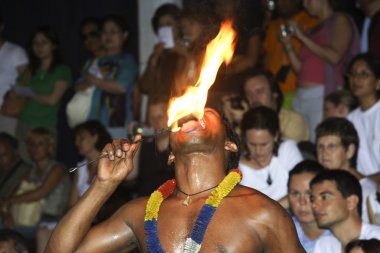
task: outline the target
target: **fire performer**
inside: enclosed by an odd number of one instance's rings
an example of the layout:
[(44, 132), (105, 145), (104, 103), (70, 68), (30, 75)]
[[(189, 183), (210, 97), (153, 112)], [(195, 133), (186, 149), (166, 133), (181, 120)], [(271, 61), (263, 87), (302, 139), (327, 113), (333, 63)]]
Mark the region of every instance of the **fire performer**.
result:
[[(85, 196), (68, 212), (55, 229), (45, 252), (121, 252), (138, 247), (141, 252), (296, 252), (304, 252), (298, 241), (292, 222), (284, 209), (264, 195), (254, 190), (238, 185), (242, 175), (236, 170), (227, 171), (229, 158), (238, 157), (238, 147), (233, 134), (215, 110), (205, 109), (203, 120), (206, 127), (204, 129), (198, 120), (190, 118), (180, 121), (181, 129), (170, 134), (170, 143), (172, 150), (171, 161), (175, 162), (175, 180), (171, 180), (163, 185), (148, 198), (140, 198), (127, 203), (108, 220), (92, 228), (91, 222), (103, 204), (116, 188), (119, 183), (133, 170), (133, 157), (137, 150), (139, 144), (130, 144), (116, 139), (102, 150), (109, 158), (100, 159), (97, 176)], [(237, 160), (230, 159), (230, 165), (237, 166)]]
[(168, 109), (168, 125), (171, 130), (169, 143), (172, 151), (168, 162), (175, 162), (175, 180), (169, 180), (161, 186), (148, 198), (140, 198), (125, 204), (110, 219), (92, 228), (91, 222), (103, 204), (116, 188), (133, 169), (133, 158), (138, 148), (142, 136), (137, 136), (132, 144), (118, 139), (105, 147), (99, 163), (97, 175), (89, 189), (73, 208), (63, 217), (53, 233), (45, 252), (125, 252), (137, 247), (143, 252), (286, 252), (298, 253), (304, 252), (296, 236), (294, 225), (284, 209), (267, 197), (257, 191), (238, 185), (242, 177), (239, 171), (231, 168), (237, 168), (239, 154), (238, 139), (232, 130), (216, 111), (204, 108), (207, 98), (207, 91), (214, 81), (218, 68), (224, 59), (231, 59), (233, 52), (232, 47), (235, 36), (230, 22), (222, 26), (220, 33), (208, 46), (198, 82), (182, 96), (173, 100)]

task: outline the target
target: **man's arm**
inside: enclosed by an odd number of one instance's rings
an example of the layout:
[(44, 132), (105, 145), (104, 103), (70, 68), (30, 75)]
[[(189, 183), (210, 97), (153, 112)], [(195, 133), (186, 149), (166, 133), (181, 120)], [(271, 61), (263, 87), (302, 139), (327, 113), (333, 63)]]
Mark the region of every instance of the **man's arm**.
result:
[(125, 244), (134, 240), (134, 233), (127, 225), (123, 211), (116, 213), (113, 217), (94, 228), (90, 228), (91, 223), (102, 206), (114, 191), (119, 184), (130, 172), (133, 168), (133, 157), (138, 148), (138, 144), (134, 144), (124, 143), (120, 140), (114, 140), (112, 144), (107, 144), (103, 150), (102, 154), (108, 154), (108, 158), (101, 159), (99, 163), (97, 176), (87, 192), (67, 214), (59, 222), (52, 235), (45, 250), (46, 253), (51, 252), (57, 253), (70, 252), (105, 252), (120, 248), (121, 244)]

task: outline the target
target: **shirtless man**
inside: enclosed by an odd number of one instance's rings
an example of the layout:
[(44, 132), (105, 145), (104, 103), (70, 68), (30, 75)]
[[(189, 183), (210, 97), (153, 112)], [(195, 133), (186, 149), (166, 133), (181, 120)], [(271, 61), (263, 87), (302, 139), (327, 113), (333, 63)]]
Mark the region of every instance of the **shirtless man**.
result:
[[(233, 142), (229, 130), (217, 112), (211, 109), (206, 109), (203, 119), (207, 127), (203, 129), (198, 121), (194, 120), (184, 121), (181, 131), (170, 133), (170, 143), (172, 150), (172, 155), (168, 158), (175, 162), (176, 168), (175, 173), (177, 188), (161, 205), (158, 218), (157, 227), (160, 244), (165, 252), (198, 252), (196, 251), (184, 251), (184, 245), (192, 230), (196, 219), (206, 199), (210, 196), (210, 192), (226, 177), (226, 170), (229, 156), (238, 152), (237, 144)], [(57, 226), (49, 242), (45, 252), (61, 253), (66, 252), (121, 252), (138, 247), (143, 252), (148, 252), (146, 231), (144, 229), (144, 216), (148, 198), (140, 198), (127, 203), (110, 218), (104, 222), (94, 227), (90, 227), (91, 222), (100, 208), (120, 182), (133, 170), (133, 156), (138, 148), (138, 144), (123, 143), (119, 140), (114, 140), (112, 144), (107, 144), (103, 151), (109, 155), (109, 159), (102, 159), (98, 166), (98, 175), (87, 192), (72, 209), (68, 212)], [(242, 186), (236, 186), (220, 203), (207, 228), (201, 247), (199, 252), (266, 252), (287, 252), (298, 253), (305, 252), (298, 241), (294, 226), (286, 211), (279, 205), (259, 192)], [(191, 195), (189, 206), (183, 204), (187, 195)], [(237, 161), (232, 165), (237, 167)]]

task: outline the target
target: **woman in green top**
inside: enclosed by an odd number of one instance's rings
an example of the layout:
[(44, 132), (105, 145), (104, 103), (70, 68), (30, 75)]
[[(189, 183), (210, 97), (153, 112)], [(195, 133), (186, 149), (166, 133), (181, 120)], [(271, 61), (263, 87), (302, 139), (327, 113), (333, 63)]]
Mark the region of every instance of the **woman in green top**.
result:
[(58, 109), (61, 98), (71, 82), (71, 73), (69, 67), (62, 64), (62, 59), (58, 51), (59, 42), (56, 34), (48, 27), (44, 26), (39, 28), (33, 33), (30, 45), (31, 52), (30, 57), (30, 64), (26, 70), (18, 77), (18, 84), (25, 86), (30, 90), (22, 89), (16, 89), (16, 92), (29, 98), (28, 99), (20, 116), (16, 131), (16, 135), (20, 142), (20, 152), (23, 157), (27, 157), (25, 141), (27, 137), (27, 133), (33, 128), (38, 127), (44, 127), (49, 129), (55, 133), (58, 119)]

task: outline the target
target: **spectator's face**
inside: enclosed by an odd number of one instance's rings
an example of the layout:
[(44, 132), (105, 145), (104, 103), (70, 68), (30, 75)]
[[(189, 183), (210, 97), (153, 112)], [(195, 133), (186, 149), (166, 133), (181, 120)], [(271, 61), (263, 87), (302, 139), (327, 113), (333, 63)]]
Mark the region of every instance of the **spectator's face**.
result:
[(311, 173), (304, 173), (300, 174), (293, 175), (289, 183), (288, 192), (288, 196), (290, 207), (293, 213), (297, 219), (300, 223), (311, 223), (315, 222), (311, 207), (310, 198), (310, 193), (309, 184), (312, 179), (315, 175)]
[(0, 170), (1, 172), (4, 170), (10, 169), (11, 165), (12, 166), (16, 159), (16, 155), (14, 149), (9, 144), (0, 142)]
[(271, 134), (268, 130), (256, 129), (250, 129), (246, 131), (245, 137), (246, 145), (248, 149), (250, 156), (251, 161), (259, 168), (263, 168), (269, 165), (273, 156), (274, 147), (275, 143), (277, 137), (271, 135)]
[(322, 6), (323, 2), (325, 2), (328, 0), (303, 0), (303, 4), (305, 8), (309, 13), (309, 14), (313, 16), (317, 16), (321, 13), (323, 9)]
[(77, 148), (80, 155), (85, 156), (89, 154), (90, 154), (96, 150), (96, 144), (98, 140), (98, 135), (92, 135), (89, 131), (82, 129), (77, 132), (75, 136), (75, 144)]
[(167, 109), (166, 103), (159, 103), (157, 104), (152, 104), (149, 106), (148, 115), (148, 122), (150, 126), (157, 130), (167, 127), (167, 123), (168, 119), (166, 111)]
[(276, 3), (276, 10), (281, 16), (288, 17), (289, 15), (294, 13), (301, 9), (301, 2), (298, 0), (277, 0)]
[(13, 243), (13, 242), (9, 240), (7, 241), (0, 241), (0, 253), (18, 253), (18, 251), (14, 248)]
[(178, 39), (179, 37), (179, 25), (177, 21), (170, 15), (164, 15), (160, 17), (158, 21), (158, 28), (164, 27), (166, 26), (170, 26), (172, 29), (174, 39)]
[(201, 40), (201, 38), (203, 30), (203, 25), (198, 22), (199, 21), (188, 19), (190, 18), (183, 18), (181, 21), (181, 29), (184, 37), (192, 44), (196, 43), (196, 42)]
[(123, 48), (124, 43), (127, 38), (128, 33), (123, 31), (115, 22), (111, 21), (106, 21), (103, 26), (103, 27), (101, 35), (101, 41), (104, 47), (108, 50), (122, 50)]
[(101, 47), (100, 33), (99, 29), (97, 25), (93, 23), (87, 23), (87, 24), (83, 26), (82, 32), (81, 34), (83, 42), (85, 47), (90, 53), (94, 55)]
[(359, 60), (353, 64), (349, 73), (348, 72), (349, 80), (349, 84), (352, 94), (360, 99), (364, 99), (368, 97), (376, 96), (376, 88), (379, 87), (380, 89), (380, 79), (376, 79), (375, 74), (371, 70), (365, 61)]
[(326, 180), (320, 183), (313, 185), (311, 189), (311, 200), (313, 213), (319, 227), (332, 229), (334, 225), (343, 221), (347, 219), (349, 215), (349, 204), (347, 199), (343, 197), (341, 193), (337, 190), (336, 183), (332, 181)]
[(52, 148), (47, 139), (43, 136), (32, 134), (29, 138), (27, 142), (27, 146), (30, 158), (34, 161), (38, 161), (46, 158), (50, 156), (51, 154)]
[(347, 169), (350, 167), (349, 160), (353, 156), (354, 150), (353, 144), (352, 146), (351, 144), (347, 150), (343, 145), (340, 138), (338, 136), (331, 135), (323, 136), (317, 139), (317, 152), (318, 162), (328, 169)]
[(37, 33), (33, 39), (32, 41), (32, 45), (33, 51), (36, 57), (42, 60), (43, 59), (47, 59), (53, 57), (53, 53), (55, 49), (56, 51), (56, 46), (42, 33)]
[(270, 85), (267, 80), (266, 77), (262, 76), (257, 76), (247, 80), (244, 85), (244, 89), (245, 95), (249, 105), (251, 108), (257, 106), (261, 105), (266, 106), (275, 110), (276, 108), (276, 95), (272, 93), (270, 89)]

